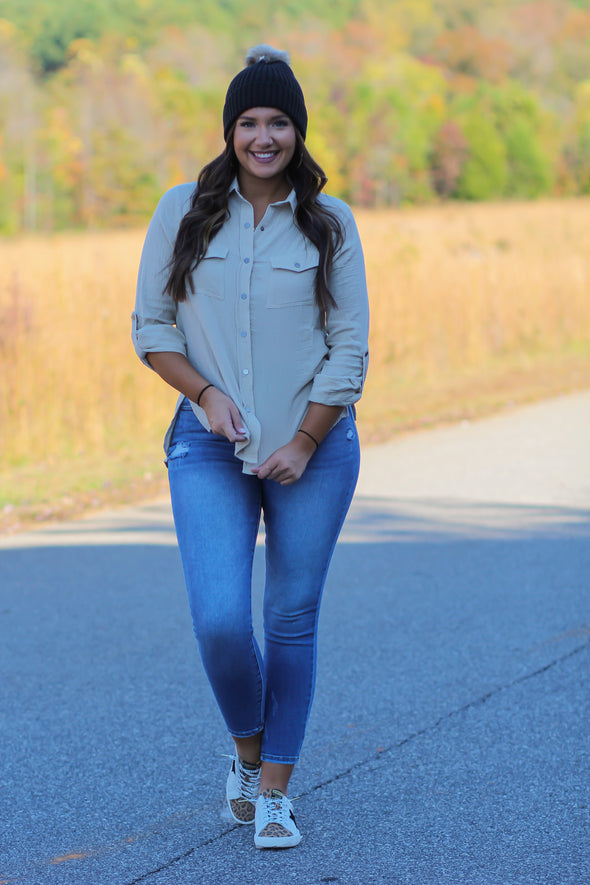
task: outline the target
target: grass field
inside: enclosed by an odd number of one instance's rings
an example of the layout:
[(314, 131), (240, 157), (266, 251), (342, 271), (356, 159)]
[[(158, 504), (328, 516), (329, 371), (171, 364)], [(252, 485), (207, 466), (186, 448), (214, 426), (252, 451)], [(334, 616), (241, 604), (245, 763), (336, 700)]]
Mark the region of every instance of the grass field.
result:
[[(590, 386), (590, 200), (569, 200), (519, 204), (465, 205), (356, 213), (365, 249), (372, 315), (371, 362), (365, 395), (359, 409), (359, 428), (365, 444), (391, 438), (394, 434), (435, 423), (479, 416), (508, 405)], [(130, 318), (143, 231), (32, 236), (0, 242), (0, 449), (0, 530), (13, 531), (35, 521), (74, 515), (88, 508), (150, 496), (164, 489), (161, 442), (176, 395), (136, 359), (130, 340)]]

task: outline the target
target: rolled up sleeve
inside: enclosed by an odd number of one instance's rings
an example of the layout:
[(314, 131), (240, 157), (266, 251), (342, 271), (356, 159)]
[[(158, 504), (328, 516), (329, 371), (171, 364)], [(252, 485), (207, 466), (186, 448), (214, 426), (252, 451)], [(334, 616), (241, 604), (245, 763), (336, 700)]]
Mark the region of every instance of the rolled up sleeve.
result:
[[(176, 187), (164, 194), (158, 205), (149, 226), (143, 248), (138, 275), (135, 306), (132, 316), (132, 338), (135, 351), (143, 363), (150, 367), (146, 354), (153, 352), (175, 352), (187, 355), (185, 335), (176, 325), (176, 305), (172, 297), (163, 291), (167, 277), (167, 268), (170, 261), (179, 224), (190, 205)], [(187, 193), (186, 185), (182, 190)]]
[(344, 209), (343, 225), (345, 236), (344, 244), (335, 258), (329, 284), (337, 305), (328, 309), (326, 316), (326, 340), (328, 355), (320, 371), (315, 377), (310, 395), (310, 401), (332, 406), (353, 404), (360, 399), (368, 367), (369, 307), (363, 253), (359, 235), (352, 213), (345, 204), (339, 203)]

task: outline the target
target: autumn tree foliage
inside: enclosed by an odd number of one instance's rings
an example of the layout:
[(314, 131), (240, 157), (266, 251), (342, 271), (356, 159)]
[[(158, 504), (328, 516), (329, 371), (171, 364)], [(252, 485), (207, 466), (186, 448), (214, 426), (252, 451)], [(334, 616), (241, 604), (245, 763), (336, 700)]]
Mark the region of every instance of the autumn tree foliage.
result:
[(489, 0), (485, 5), (471, 0), (342, 0), (336, 5), (313, 0), (286, 0), (279, 8), (268, 0), (199, 0), (197, 21), (194, 3), (177, 0), (0, 0), (0, 230), (129, 225), (145, 221), (163, 191), (177, 182), (194, 179), (203, 164), (222, 149), (221, 112), (226, 86), (250, 44), (265, 41), (288, 48), (306, 95), (310, 117), (309, 146), (329, 174), (329, 191), (359, 205), (375, 206), (455, 199), (533, 198), (546, 193), (590, 193), (590, 11), (585, 0)]
[(468, 143), (459, 125), (451, 119), (446, 119), (440, 128), (434, 140), (430, 161), (433, 188), (440, 197), (447, 198), (457, 192), (457, 185), (468, 154)]

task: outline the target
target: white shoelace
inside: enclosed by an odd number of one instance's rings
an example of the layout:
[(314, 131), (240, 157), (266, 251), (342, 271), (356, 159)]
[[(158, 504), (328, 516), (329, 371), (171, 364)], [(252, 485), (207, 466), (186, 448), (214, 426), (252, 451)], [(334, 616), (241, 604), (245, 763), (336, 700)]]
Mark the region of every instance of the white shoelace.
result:
[(268, 823), (278, 823), (288, 829), (291, 822), (291, 812), (289, 800), (285, 797), (264, 797), (264, 808)]
[(243, 799), (253, 802), (256, 802), (259, 793), (260, 779), (260, 768), (251, 770), (244, 767), (239, 758), (236, 758), (236, 770), (240, 786), (240, 790)]

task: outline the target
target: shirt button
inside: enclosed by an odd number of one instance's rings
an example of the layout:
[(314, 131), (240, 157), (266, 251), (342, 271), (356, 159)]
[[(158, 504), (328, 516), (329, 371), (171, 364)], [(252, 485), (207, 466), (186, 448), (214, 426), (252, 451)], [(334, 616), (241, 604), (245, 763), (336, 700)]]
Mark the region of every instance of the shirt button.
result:
[(247, 297), (247, 293), (242, 293), (241, 295), (241, 299), (244, 300), (246, 300), (248, 296)]
[(264, 231), (265, 230), (264, 226), (261, 226), (260, 229), (260, 231)]
[(246, 257), (244, 260), (244, 263), (247, 264), (250, 262), (250, 258)]
[(301, 266), (300, 262), (295, 262), (295, 265), (293, 265), (297, 268), (300, 268)]
[(247, 229), (251, 227), (249, 226), (251, 226), (249, 222), (246, 222), (244, 225), (244, 227)]
[(249, 374), (249, 370), (247, 369), (243, 369), (242, 372), (244, 375), (248, 375)]
[(247, 332), (245, 331), (241, 331), (241, 333), (240, 333), (242, 338), (246, 338), (247, 336)]

